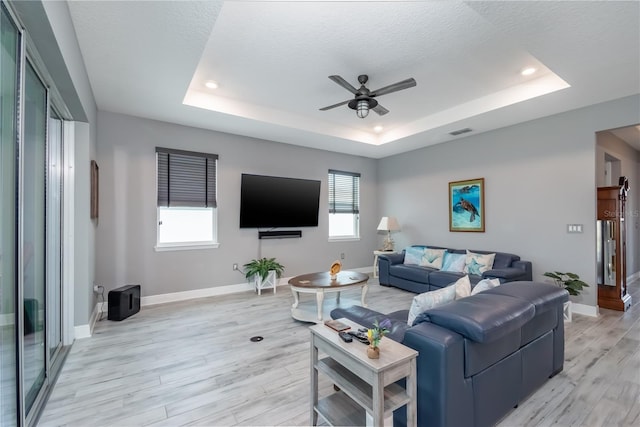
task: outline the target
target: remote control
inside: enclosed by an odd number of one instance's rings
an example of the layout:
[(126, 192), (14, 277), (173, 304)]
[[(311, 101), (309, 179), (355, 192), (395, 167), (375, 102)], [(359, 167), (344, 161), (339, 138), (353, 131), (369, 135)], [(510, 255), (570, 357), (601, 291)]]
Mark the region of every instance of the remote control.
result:
[(348, 343), (353, 341), (352, 335), (348, 334), (350, 333), (343, 332), (339, 332), (339, 336), (343, 341)]
[(360, 328), (359, 327), (358, 332), (367, 333), (368, 329), (363, 327), (364, 328)]
[(370, 343), (366, 334), (359, 332), (357, 332), (351, 331), (347, 333), (362, 343), (366, 344), (370, 344)]

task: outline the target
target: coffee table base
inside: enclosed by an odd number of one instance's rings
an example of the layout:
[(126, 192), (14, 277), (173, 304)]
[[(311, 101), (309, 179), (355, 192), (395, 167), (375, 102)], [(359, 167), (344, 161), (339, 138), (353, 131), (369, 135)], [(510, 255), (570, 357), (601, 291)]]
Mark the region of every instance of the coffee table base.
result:
[[(328, 313), (334, 308), (340, 306), (341, 300), (340, 292), (346, 289), (336, 288), (317, 288), (319, 289), (297, 287), (292, 285), (291, 288), (294, 300), (291, 310), (291, 314), (294, 319), (307, 322), (321, 323), (325, 319), (329, 319)], [(310, 307), (308, 303), (300, 304), (300, 293), (315, 294), (316, 298), (315, 310)], [(368, 284), (364, 283), (361, 287), (360, 305), (367, 307), (365, 300), (368, 289)], [(335, 303), (328, 301), (325, 305), (325, 294), (336, 293)], [(344, 303), (351, 305), (359, 302), (349, 297)]]

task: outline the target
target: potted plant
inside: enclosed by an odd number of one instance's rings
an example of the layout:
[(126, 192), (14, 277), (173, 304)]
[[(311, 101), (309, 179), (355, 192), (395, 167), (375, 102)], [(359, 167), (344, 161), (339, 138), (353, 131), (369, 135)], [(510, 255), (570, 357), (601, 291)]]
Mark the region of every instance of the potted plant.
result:
[(578, 275), (570, 272), (564, 273), (555, 271), (557, 272), (545, 272), (544, 276), (552, 278), (558, 286), (562, 287), (568, 291), (570, 295), (576, 296), (579, 295), (583, 288), (584, 287), (589, 287), (589, 285), (580, 279)]
[[(578, 275), (574, 273), (568, 272), (564, 273), (555, 271), (557, 272), (545, 272), (544, 276), (552, 278), (558, 286), (567, 290), (569, 294), (575, 296), (579, 295), (584, 287), (589, 287), (589, 285), (580, 279)], [(571, 301), (567, 301), (564, 305), (564, 320), (571, 322), (572, 320), (572, 312)]]
[(254, 259), (243, 266), (245, 275), (248, 281), (253, 281), (256, 289), (260, 296), (262, 288), (273, 288), (275, 294), (276, 288), (276, 277), (280, 278), (284, 270), (284, 266), (275, 260), (275, 258), (263, 258), (259, 259)]

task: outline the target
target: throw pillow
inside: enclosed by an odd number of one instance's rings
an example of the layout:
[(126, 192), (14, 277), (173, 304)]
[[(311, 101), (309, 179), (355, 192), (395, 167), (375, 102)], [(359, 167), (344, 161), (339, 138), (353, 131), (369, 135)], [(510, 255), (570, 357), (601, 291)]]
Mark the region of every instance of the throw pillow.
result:
[(476, 294), (487, 290), (498, 286), (501, 284), (499, 279), (495, 278), (496, 279), (484, 279), (478, 282), (475, 287), (471, 290), (471, 295), (475, 295)]
[(403, 263), (406, 264), (410, 264), (419, 265), (422, 259), (422, 256), (424, 252), (424, 248), (411, 246), (405, 249), (405, 255)]
[(443, 271), (458, 272), (463, 272), (465, 266), (466, 258), (466, 254), (460, 254), (445, 252), (444, 256), (443, 263), (441, 270)]
[(407, 322), (410, 327), (418, 315), (426, 310), (449, 303), (455, 299), (456, 289), (453, 285), (435, 291), (425, 292), (414, 297), (409, 313)]
[(456, 289), (455, 296), (455, 300), (460, 299), (471, 295), (471, 284), (468, 275), (466, 275), (459, 279), (452, 285)]
[(492, 269), (496, 253), (488, 254), (484, 254), (474, 253), (467, 250), (465, 265), (463, 272), (469, 274), (480, 276), (486, 271)]
[(443, 249), (437, 249), (425, 248), (421, 261), (420, 265), (422, 266), (429, 267), (437, 269), (441, 269), (445, 250)]

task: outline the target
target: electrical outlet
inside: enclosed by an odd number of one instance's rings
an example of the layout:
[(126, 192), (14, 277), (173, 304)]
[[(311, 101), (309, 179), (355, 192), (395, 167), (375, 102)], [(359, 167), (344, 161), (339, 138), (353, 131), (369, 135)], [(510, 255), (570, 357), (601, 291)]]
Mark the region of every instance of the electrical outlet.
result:
[(93, 287), (93, 291), (96, 293), (100, 293), (101, 292), (100, 290), (100, 286), (98, 285), (94, 285)]
[(345, 253), (341, 253), (340, 256), (341, 260), (344, 260), (345, 258)]
[(238, 270), (238, 265), (239, 264), (235, 263), (233, 265), (233, 270), (236, 271)]

